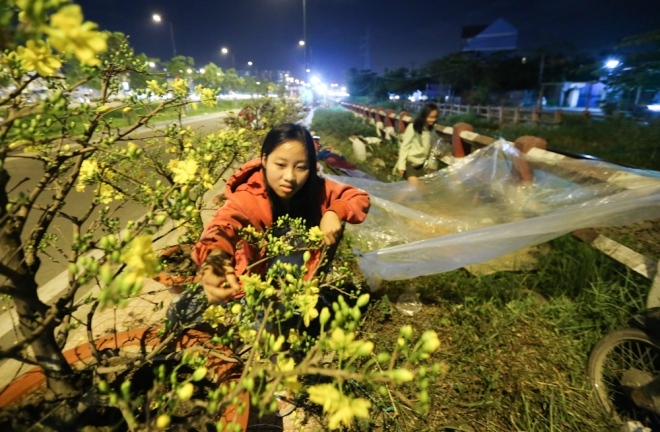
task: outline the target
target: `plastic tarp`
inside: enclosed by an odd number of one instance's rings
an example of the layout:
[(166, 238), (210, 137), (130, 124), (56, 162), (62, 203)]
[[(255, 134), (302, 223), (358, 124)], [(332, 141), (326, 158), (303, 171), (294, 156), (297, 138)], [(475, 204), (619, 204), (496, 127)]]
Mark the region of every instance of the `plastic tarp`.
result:
[[(624, 225), (660, 216), (660, 172), (636, 170), (602, 162), (573, 159), (534, 148), (526, 156), (506, 141), (500, 140), (471, 154), (449, 167), (420, 178), (418, 187), (414, 187), (405, 181), (389, 183), (356, 178), (329, 176), (334, 180), (363, 189), (371, 194), (371, 208), (367, 219), (360, 225), (348, 225), (359, 260), (359, 265), (372, 288), (377, 288), (382, 280), (398, 280), (445, 272), (469, 265), (482, 263), (549, 240), (580, 228)], [(527, 166), (533, 177), (529, 182), (521, 181), (521, 164)]]

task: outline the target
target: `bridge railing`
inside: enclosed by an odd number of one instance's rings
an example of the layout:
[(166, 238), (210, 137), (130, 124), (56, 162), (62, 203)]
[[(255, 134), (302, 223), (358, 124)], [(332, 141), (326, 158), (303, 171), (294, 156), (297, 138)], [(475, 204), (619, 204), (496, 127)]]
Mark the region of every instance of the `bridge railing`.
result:
[[(485, 118), (489, 120), (496, 120), (501, 124), (506, 122), (515, 124), (526, 123), (556, 124), (561, 122), (564, 111), (561, 109), (550, 111), (544, 111), (536, 107), (530, 108), (497, 106), (467, 105), (436, 103), (438, 107), (440, 116), (445, 117), (456, 114), (466, 114), (470, 112), (479, 117)], [(426, 102), (416, 102), (406, 101), (404, 104), (404, 109), (409, 112), (416, 112), (420, 111)], [(586, 117), (605, 117), (601, 115), (593, 113), (589, 111), (580, 113)]]

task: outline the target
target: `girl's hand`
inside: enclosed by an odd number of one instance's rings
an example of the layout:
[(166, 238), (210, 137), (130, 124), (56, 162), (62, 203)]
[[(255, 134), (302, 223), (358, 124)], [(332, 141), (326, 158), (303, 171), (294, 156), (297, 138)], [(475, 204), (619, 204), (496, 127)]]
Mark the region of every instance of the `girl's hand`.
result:
[(403, 177), (405, 173), (405, 170), (399, 170), (399, 172), (400, 176), (401, 176)]
[(211, 252), (200, 268), (199, 272), (200, 278), (200, 282), (208, 299), (209, 303), (225, 302), (233, 298), (241, 289), (236, 276), (229, 255), (224, 252), (216, 250)]
[(327, 211), (323, 216), (320, 222), (319, 227), (324, 235), (324, 243), (329, 246), (335, 244), (339, 238), (342, 228), (341, 221), (336, 213), (332, 211)]

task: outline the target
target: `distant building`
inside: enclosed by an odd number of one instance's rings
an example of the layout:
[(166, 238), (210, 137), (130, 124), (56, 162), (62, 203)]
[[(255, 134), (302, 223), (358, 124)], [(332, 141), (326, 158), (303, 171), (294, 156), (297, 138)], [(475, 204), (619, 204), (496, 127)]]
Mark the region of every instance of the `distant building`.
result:
[(517, 49), (518, 30), (505, 20), (500, 18), (489, 25), (473, 26), (466, 26), (462, 28), (461, 39), (461, 51), (468, 52), (486, 53), (507, 50), (513, 50)]

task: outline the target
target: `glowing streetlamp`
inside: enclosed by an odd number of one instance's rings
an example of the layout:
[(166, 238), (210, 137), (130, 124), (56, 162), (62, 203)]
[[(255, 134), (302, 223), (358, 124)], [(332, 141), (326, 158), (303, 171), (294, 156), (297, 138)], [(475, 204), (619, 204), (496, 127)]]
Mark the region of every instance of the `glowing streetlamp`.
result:
[[(174, 37), (173, 26), (171, 22), (169, 22), (171, 37), (173, 53), (173, 57), (176, 57), (176, 53), (175, 42)], [(158, 14), (153, 14), (152, 17), (153, 21), (157, 23), (161, 23), (162, 21), (162, 17)]]
[(248, 66), (252, 66), (253, 64), (253, 62), (249, 61), (247, 62)]
[(304, 40), (300, 40), (299, 43), (300, 46), (305, 46), (305, 42)]
[(230, 53), (228, 49), (229, 48), (223, 47), (221, 48), (221, 52), (224, 56), (225, 55), (229, 53), (231, 54), (232, 62), (232, 66), (235, 70), (235, 60), (233, 52)]
[(606, 67), (609, 69), (613, 69), (620, 65), (620, 61), (615, 59), (614, 59), (610, 59), (606, 61), (605, 66)]

